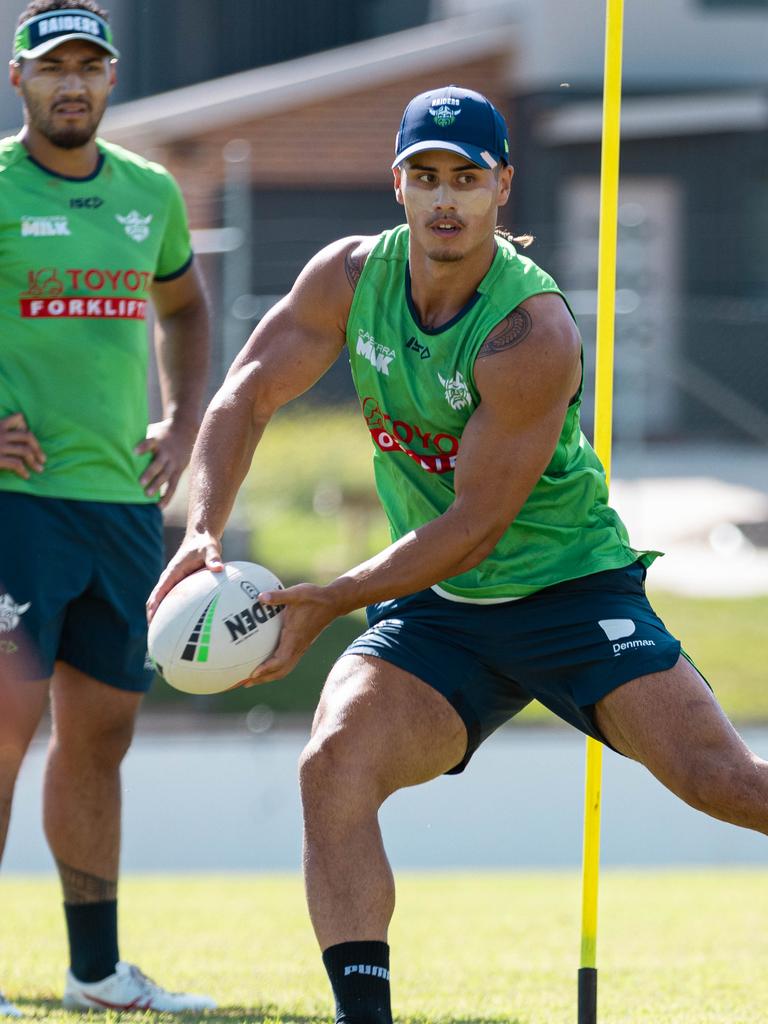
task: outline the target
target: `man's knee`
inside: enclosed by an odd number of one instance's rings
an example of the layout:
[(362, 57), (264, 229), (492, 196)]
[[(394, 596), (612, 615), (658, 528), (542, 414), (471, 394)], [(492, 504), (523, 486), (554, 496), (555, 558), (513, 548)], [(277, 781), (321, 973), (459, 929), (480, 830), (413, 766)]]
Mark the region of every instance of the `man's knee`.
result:
[(94, 748), (98, 756), (117, 765), (121, 763), (130, 748), (134, 733), (134, 718), (111, 723), (98, 732), (94, 738)]
[(104, 721), (97, 723), (68, 723), (66, 728), (55, 728), (53, 736), (53, 751), (64, 760), (86, 764), (96, 770), (113, 770), (119, 767), (131, 745), (134, 731), (134, 722), (132, 718)]
[(353, 813), (363, 807), (378, 807), (388, 793), (382, 783), (381, 770), (371, 758), (366, 748), (365, 737), (359, 736), (353, 729), (343, 727), (317, 730), (302, 752), (299, 763), (300, 787), (305, 814), (321, 806), (327, 810), (332, 806), (342, 812)]
[(42, 714), (42, 706), (39, 711), (31, 710), (27, 715), (7, 715), (0, 728), (0, 793), (12, 793), (18, 773)]
[(0, 741), (0, 800), (10, 799), (14, 789), (17, 777), (29, 743), (17, 739), (5, 738)]

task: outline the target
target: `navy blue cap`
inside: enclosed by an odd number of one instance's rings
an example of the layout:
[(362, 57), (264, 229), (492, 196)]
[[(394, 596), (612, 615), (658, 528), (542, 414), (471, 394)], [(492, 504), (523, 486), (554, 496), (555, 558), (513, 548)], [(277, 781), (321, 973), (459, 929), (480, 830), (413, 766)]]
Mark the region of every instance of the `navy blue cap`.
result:
[(420, 94), (413, 98), (406, 107), (396, 139), (396, 157), (393, 168), (414, 154), (433, 149), (449, 150), (463, 155), (472, 163), (484, 168), (495, 168), (499, 162), (509, 163), (509, 142), (506, 124), (500, 113), (488, 99), (480, 93), (453, 85)]

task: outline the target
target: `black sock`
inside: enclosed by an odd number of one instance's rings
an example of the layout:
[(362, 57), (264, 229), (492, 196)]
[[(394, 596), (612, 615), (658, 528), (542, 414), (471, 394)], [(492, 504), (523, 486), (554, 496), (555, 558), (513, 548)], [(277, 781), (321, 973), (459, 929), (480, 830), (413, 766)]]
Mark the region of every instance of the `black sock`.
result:
[(80, 904), (64, 904), (70, 951), (71, 971), (80, 982), (92, 982), (99, 981), (113, 973), (119, 958), (117, 934), (117, 900), (109, 900), (99, 902)]
[(335, 1024), (392, 1024), (390, 997), (389, 947), (387, 943), (376, 941), (344, 942), (330, 947), (323, 952), (323, 959), (331, 984), (336, 1004)]

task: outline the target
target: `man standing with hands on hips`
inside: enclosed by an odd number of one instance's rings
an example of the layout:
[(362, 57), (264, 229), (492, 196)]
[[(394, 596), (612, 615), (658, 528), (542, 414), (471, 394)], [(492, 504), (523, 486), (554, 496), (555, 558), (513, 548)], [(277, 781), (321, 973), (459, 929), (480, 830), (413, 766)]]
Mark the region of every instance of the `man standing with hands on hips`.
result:
[[(32, 0), (19, 16), (9, 79), (23, 101), (25, 125), (17, 136), (0, 141), (0, 597), (0, 853), (4, 844), (17, 772), (50, 697), (53, 725), (45, 777), (44, 826), (62, 881), (70, 957), (63, 1003), (68, 1009), (149, 1009), (174, 1012), (213, 1008), (211, 998), (165, 991), (118, 955), (117, 890), (120, 843), (120, 764), (131, 742), (136, 712), (154, 674), (146, 659), (145, 601), (162, 564), (162, 507), (170, 500), (194, 444), (206, 381), (209, 349), (207, 304), (193, 260), (185, 207), (177, 185), (164, 168), (95, 137), (115, 80), (117, 57), (106, 11), (93, 0)], [(165, 419), (148, 427), (146, 312), (151, 300), (157, 319), (156, 343)], [(23, 1016), (17, 1005), (0, 996), (0, 1016)], [(34, 653), (30, 667), (17, 656), (27, 640)]]

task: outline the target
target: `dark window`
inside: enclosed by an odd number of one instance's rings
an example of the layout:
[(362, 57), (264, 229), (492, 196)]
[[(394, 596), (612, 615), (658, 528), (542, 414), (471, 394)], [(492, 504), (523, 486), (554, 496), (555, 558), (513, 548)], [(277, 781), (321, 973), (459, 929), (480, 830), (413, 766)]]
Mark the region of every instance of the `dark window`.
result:
[(253, 292), (258, 293), (285, 293), (290, 289), (304, 264), (324, 246), (337, 239), (350, 235), (374, 235), (405, 220), (403, 208), (396, 203), (393, 189), (380, 190), (340, 189), (256, 189), (253, 193)]
[[(373, 235), (405, 221), (403, 208), (397, 204), (392, 188), (380, 190), (342, 189), (255, 189), (253, 193), (252, 277), (251, 290), (255, 297), (264, 296), (271, 301), (289, 291), (305, 263), (324, 246), (339, 238), (351, 235)], [(338, 402), (355, 400), (348, 359), (345, 353), (312, 390), (313, 400)], [(254, 320), (250, 325), (242, 324), (250, 330), (255, 324)]]
[(120, 26), (119, 46), (123, 55), (116, 98), (120, 101), (189, 85), (194, 83), (327, 50), (417, 26), (429, 20), (429, 0), (315, 0), (281, 0), (277, 5), (271, 0), (162, 0), (127, 0), (130, 14)]

